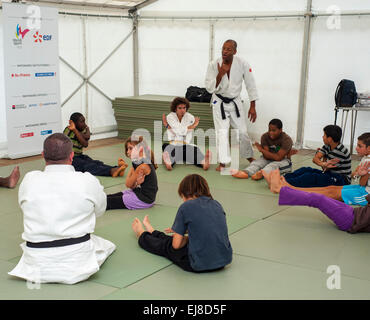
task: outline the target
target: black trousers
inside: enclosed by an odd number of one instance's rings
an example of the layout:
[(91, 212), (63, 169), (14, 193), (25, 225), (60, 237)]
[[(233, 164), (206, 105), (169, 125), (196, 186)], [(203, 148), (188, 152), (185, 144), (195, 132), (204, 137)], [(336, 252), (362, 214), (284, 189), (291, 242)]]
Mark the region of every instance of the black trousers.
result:
[(106, 210), (123, 209), (127, 209), (127, 208), (124, 203), (122, 197), (123, 193), (121, 192), (117, 192), (119, 193), (111, 194), (107, 195), (107, 205)]
[(196, 271), (191, 267), (190, 262), (188, 255), (188, 245), (182, 248), (178, 249), (174, 249), (172, 246), (172, 236), (169, 236), (159, 231), (155, 230), (151, 233), (146, 231), (142, 233), (138, 240), (140, 247), (149, 252), (157, 255), (165, 257), (184, 270), (190, 272), (201, 273), (206, 272), (210, 272), (220, 270), (224, 268), (224, 267), (212, 270)]
[(102, 161), (96, 160), (91, 159), (89, 156), (82, 154), (80, 155), (75, 155), (73, 159), (72, 165), (75, 169), (77, 171), (84, 172), (88, 172), (95, 176), (111, 176), (111, 169), (115, 167), (104, 164)]
[(162, 146), (162, 150), (163, 152), (167, 151), (169, 153), (172, 167), (178, 162), (187, 163), (193, 164), (198, 167), (203, 168), (202, 162), (204, 158), (204, 156), (198, 147), (191, 145), (183, 144), (185, 145), (172, 145), (168, 143), (164, 143)]

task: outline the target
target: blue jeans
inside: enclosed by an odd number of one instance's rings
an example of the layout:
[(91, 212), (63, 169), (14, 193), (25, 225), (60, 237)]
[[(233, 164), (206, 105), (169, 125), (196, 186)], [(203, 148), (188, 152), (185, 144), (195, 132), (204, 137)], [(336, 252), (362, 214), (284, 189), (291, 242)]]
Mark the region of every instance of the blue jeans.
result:
[(327, 172), (323, 172), (320, 170), (309, 167), (303, 167), (293, 172), (285, 174), (285, 178), (287, 182), (293, 186), (298, 187), (306, 188), (313, 187), (324, 187), (332, 185), (340, 186), (347, 185), (350, 183), (346, 177), (340, 174), (329, 171)]

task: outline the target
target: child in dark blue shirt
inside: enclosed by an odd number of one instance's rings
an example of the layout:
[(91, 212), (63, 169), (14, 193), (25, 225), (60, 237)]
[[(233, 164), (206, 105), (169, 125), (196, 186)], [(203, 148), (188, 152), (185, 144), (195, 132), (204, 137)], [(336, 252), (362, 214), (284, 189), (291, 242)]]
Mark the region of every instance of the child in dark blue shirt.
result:
[(147, 251), (167, 258), (186, 271), (195, 272), (199, 272), (212, 271), (221, 269), (232, 261), (232, 248), (229, 240), (225, 214), (221, 204), (212, 198), (207, 182), (204, 178), (197, 174), (193, 174), (185, 177), (181, 182), (178, 189), (178, 193), (184, 202), (179, 208), (174, 222), (172, 227), (165, 230), (166, 233), (173, 233), (173, 237), (156, 230), (151, 225), (147, 215), (143, 221), (146, 232), (139, 219), (135, 218), (132, 227), (138, 238), (139, 245)]

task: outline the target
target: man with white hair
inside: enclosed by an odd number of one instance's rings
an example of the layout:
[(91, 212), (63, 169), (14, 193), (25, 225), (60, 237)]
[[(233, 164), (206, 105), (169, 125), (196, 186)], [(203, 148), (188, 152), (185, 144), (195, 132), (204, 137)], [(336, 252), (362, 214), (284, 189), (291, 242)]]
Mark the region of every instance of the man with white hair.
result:
[(89, 173), (76, 172), (72, 165), (73, 153), (71, 140), (66, 136), (60, 133), (55, 133), (44, 140), (43, 154), (46, 164), (44, 171), (31, 171), (26, 174), (19, 188), (19, 197), (18, 201), (24, 216), (24, 230), (22, 237), (25, 241), (21, 246), (23, 254), (18, 264), (9, 274), (18, 277), (37, 283), (57, 282), (58, 283), (73, 284), (86, 279), (98, 271), (100, 267), (109, 255), (115, 250), (116, 246), (111, 242), (92, 234), (95, 228), (96, 218), (104, 214), (106, 206), (106, 195), (103, 188), (98, 179)]
[(220, 171), (227, 164), (231, 162), (229, 147), (229, 131), (230, 125), (239, 131), (240, 151), (241, 156), (248, 159), (250, 162), (254, 160), (253, 155), (252, 143), (247, 133), (245, 114), (243, 105), (240, 95), (244, 81), (249, 97), (250, 105), (248, 116), (251, 122), (255, 122), (257, 116), (255, 108), (255, 102), (258, 98), (258, 95), (251, 67), (243, 58), (234, 55), (237, 53), (237, 43), (233, 40), (228, 40), (223, 44), (222, 51), (222, 57), (211, 62), (208, 67), (206, 76), (205, 85), (207, 91), (212, 94), (211, 105), (213, 109), (213, 117), (216, 134), (216, 143), (219, 165), (216, 170)]

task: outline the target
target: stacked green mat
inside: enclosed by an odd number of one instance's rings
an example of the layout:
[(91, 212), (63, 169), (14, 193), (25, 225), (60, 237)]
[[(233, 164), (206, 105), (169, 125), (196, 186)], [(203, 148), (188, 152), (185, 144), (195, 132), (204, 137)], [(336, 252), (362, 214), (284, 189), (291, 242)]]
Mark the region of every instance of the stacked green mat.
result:
[[(175, 98), (174, 96), (152, 95), (141, 95), (139, 96), (117, 98), (113, 100), (112, 104), (118, 129), (118, 137), (124, 139), (130, 136), (134, 130), (141, 128), (146, 129), (150, 132), (153, 143), (154, 131), (154, 121), (162, 121), (162, 113), (169, 114), (171, 101)], [(212, 116), (212, 109), (208, 103), (204, 103), (190, 102), (191, 106), (189, 112), (195, 116), (199, 117), (200, 121), (197, 129), (202, 129), (206, 131), (211, 128), (214, 128)], [(162, 125), (162, 137), (165, 129)]]

